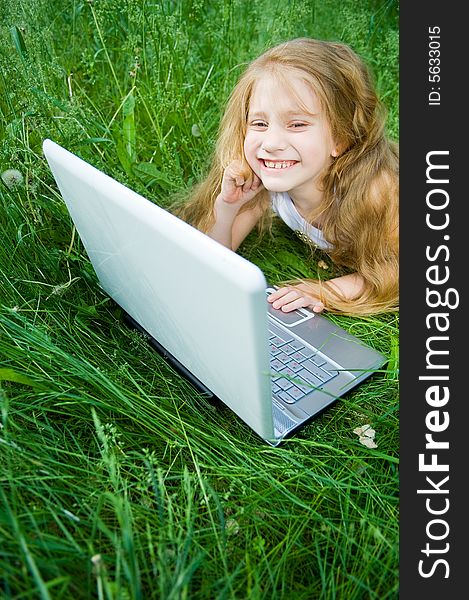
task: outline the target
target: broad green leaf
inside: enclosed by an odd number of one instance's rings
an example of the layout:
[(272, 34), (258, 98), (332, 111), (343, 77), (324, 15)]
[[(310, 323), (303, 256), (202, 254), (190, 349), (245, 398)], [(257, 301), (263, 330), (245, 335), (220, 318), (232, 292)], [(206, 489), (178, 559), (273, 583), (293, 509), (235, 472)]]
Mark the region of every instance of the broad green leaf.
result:
[(11, 26), (10, 30), (13, 42), (18, 53), (23, 61), (27, 56), (28, 52), (25, 44), (23, 36), (20, 30), (17, 26)]
[(168, 176), (156, 167), (153, 163), (146, 162), (142, 162), (133, 166), (133, 169), (136, 175), (137, 175), (143, 179), (149, 184), (158, 183), (162, 183), (167, 185), (171, 185), (171, 181)]
[(25, 375), (17, 372), (13, 369), (9, 368), (0, 368), (0, 381), (5, 381), (23, 384), (32, 387), (39, 388), (43, 386)]

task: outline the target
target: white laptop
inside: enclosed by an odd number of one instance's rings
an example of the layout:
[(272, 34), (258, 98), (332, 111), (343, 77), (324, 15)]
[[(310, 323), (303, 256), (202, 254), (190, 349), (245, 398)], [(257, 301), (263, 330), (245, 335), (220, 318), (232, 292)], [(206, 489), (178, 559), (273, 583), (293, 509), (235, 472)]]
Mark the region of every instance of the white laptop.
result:
[(264, 275), (258, 267), (140, 195), (134, 192), (50, 140), (44, 140), (43, 150), (64, 200), (103, 289), (128, 315), (128, 322), (144, 333), (151, 342), (202, 390), (219, 398), (265, 441), (274, 446), (386, 363), (385, 357), (324, 317), (304, 309), (287, 314), (273, 308), (265, 299), (269, 289)]

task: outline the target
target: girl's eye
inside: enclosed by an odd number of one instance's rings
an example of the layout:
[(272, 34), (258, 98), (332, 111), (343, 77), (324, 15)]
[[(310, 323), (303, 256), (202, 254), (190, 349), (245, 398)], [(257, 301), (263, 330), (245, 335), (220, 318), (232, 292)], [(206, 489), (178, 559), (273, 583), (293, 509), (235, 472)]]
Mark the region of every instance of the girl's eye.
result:
[(301, 122), (295, 122), (291, 124), (291, 127), (295, 129), (303, 128), (307, 126), (307, 123)]
[(267, 127), (267, 124), (263, 121), (253, 121), (250, 126), (260, 129)]

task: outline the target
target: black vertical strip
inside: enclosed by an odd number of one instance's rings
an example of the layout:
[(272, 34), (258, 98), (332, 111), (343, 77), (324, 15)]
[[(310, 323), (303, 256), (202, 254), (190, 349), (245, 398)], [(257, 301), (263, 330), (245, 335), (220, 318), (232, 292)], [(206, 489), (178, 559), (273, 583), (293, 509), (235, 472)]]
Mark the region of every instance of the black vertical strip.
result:
[(421, 596), (426, 600), (465, 596), (469, 535), (467, 485), (469, 448), (468, 397), (466, 386), (469, 328), (467, 320), (467, 295), (469, 226), (466, 214), (469, 194), (465, 184), (468, 172), (468, 108), (465, 100), (467, 80), (467, 49), (469, 34), (463, 14), (464, 3), (428, 1), (424, 3), (406, 2), (401, 5), (400, 81), (401, 233), (401, 313), (400, 328), (401, 374), (400, 416), (401, 430), (401, 470), (400, 597), (405, 600)]

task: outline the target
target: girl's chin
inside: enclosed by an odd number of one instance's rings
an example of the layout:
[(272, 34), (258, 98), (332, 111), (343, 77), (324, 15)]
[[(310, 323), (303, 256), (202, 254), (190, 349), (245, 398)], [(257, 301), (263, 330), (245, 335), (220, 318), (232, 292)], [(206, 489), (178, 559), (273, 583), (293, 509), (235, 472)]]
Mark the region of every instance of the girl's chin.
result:
[(286, 192), (292, 187), (287, 182), (283, 181), (279, 178), (277, 178), (275, 172), (273, 177), (269, 176), (269, 174), (264, 171), (259, 170), (258, 165), (255, 170), (251, 168), (253, 171), (261, 181), (264, 187), (267, 191), (274, 192)]
[(278, 182), (266, 181), (267, 178), (263, 178), (265, 179), (261, 179), (263, 185), (266, 190), (272, 192), (287, 192), (290, 188), (291, 186)]

